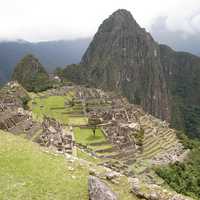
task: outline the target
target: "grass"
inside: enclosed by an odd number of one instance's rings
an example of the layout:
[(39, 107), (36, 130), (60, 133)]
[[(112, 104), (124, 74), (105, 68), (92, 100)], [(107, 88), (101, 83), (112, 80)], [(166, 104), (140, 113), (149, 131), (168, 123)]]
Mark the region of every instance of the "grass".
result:
[(100, 130), (102, 129), (96, 129), (96, 133), (94, 137), (92, 129), (84, 128), (80, 129), (82, 128), (74, 128), (75, 139), (77, 143), (80, 143), (87, 146), (93, 144), (93, 143), (106, 142), (106, 139), (102, 131)]
[(141, 162), (139, 161), (135, 162), (131, 167), (130, 165), (130, 170), (134, 172), (134, 174), (140, 174), (144, 172), (147, 168), (150, 169), (151, 168), (151, 164), (149, 160), (142, 160)]
[(72, 97), (72, 93), (69, 94), (65, 96), (56, 96), (42, 97), (44, 98), (37, 97), (33, 99), (31, 103), (29, 103), (29, 107), (31, 107), (33, 112), (33, 116), (35, 120), (43, 121), (42, 120), (44, 115), (55, 118), (55, 119), (64, 124), (73, 125), (83, 125), (87, 124), (87, 118), (83, 116), (79, 116), (75, 117), (74, 116), (70, 116), (70, 114), (66, 114), (69, 112), (74, 113), (72, 112), (76, 113), (77, 109), (79, 112), (81, 109), (82, 108), (78, 105), (73, 106), (75, 107), (65, 107), (65, 102), (69, 101)]
[[(101, 129), (97, 129), (94, 137), (92, 129), (80, 128), (74, 128), (74, 133), (76, 142), (86, 146), (93, 151), (96, 152), (96, 155), (101, 156), (109, 156), (116, 155), (116, 152), (112, 150), (112, 145), (108, 144), (106, 139)], [(106, 159), (107, 158), (103, 158), (104, 162)], [(98, 151), (100, 150), (101, 152)]]
[[(86, 153), (78, 150), (78, 156), (86, 161), (77, 160), (69, 161), (60, 155), (56, 155), (43, 151), (41, 147), (21, 137), (15, 136), (11, 134), (0, 131), (0, 200), (17, 200), (21, 199), (26, 200), (68, 200), (72, 199), (77, 200), (88, 200), (88, 184), (89, 166), (99, 173), (105, 173), (105, 168), (96, 165), (99, 160), (92, 157)], [(118, 199), (127, 200), (134, 200), (138, 199), (134, 195), (130, 193), (130, 185), (126, 176), (121, 176), (118, 184), (113, 184), (106, 180), (106, 182), (118, 196)], [(91, 164), (85, 162), (90, 160)]]
[(91, 162), (97, 164), (102, 162), (102, 160), (89, 155), (89, 154), (83, 151), (78, 148), (77, 149), (77, 157), (85, 160), (89, 162)]
[(68, 117), (68, 124), (71, 125), (86, 125), (88, 123), (88, 119), (85, 117)]
[(121, 200), (138, 200), (138, 199), (135, 195), (130, 192), (131, 189), (130, 184), (128, 181), (127, 177), (123, 176), (121, 178), (120, 176), (119, 183), (120, 184), (113, 184), (109, 182), (107, 182), (107, 183), (113, 191), (118, 191), (116, 192), (120, 198), (118, 199)]
[[(87, 185), (88, 169), (81, 165), (77, 161), (71, 162), (66, 161), (63, 156), (56, 156), (52, 154), (46, 153), (41, 150), (39, 146), (24, 139), (20, 137), (17, 137), (7, 133), (0, 132), (0, 194), (0, 200), (17, 200), (21, 199), (26, 200), (41, 200), (39, 199), (48, 200), (57, 200), (80, 199), (84, 200), (88, 199)], [(69, 168), (73, 168), (73, 171), (69, 170)]]
[(93, 144), (89, 145), (89, 149), (90, 148), (95, 151), (98, 151), (101, 150), (99, 151), (104, 150), (104, 151), (112, 149), (112, 145), (108, 144), (102, 145), (91, 145)]

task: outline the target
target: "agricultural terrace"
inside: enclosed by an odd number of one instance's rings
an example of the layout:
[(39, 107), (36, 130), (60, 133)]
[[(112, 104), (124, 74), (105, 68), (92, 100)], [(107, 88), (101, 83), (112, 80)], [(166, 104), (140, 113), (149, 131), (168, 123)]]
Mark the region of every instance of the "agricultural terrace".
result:
[(55, 118), (57, 120), (63, 124), (68, 125), (83, 125), (87, 124), (87, 117), (84, 116), (82, 104), (81, 102), (75, 102), (74, 99), (74, 93), (75, 92), (71, 91), (64, 96), (38, 96), (34, 98), (33, 99), (30, 106), (31, 106), (33, 114), (34, 119), (41, 121), (42, 121), (44, 115)]

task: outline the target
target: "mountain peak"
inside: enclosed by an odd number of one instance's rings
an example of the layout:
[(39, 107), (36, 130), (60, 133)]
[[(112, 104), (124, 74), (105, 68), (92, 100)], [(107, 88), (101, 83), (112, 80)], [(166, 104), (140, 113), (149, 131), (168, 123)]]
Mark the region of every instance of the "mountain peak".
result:
[(49, 78), (47, 73), (45, 69), (41, 64), (38, 59), (33, 56), (32, 54), (28, 54), (17, 64), (12, 75), (12, 80), (15, 80), (19, 82), (23, 87), (29, 91), (34, 91), (36, 92), (41, 91), (50, 87)]
[[(144, 110), (162, 119), (169, 119), (169, 114), (167, 93), (163, 71), (159, 58), (159, 46), (153, 39), (150, 34), (140, 27), (135, 20), (130, 12), (124, 9), (119, 9), (112, 14), (103, 22), (86, 52), (81, 60), (81, 64), (85, 67), (86, 71), (84, 78), (92, 85), (98, 87), (108, 90), (115, 90), (123, 93), (129, 100), (131, 102), (142, 105)], [(161, 107), (160, 105), (165, 105)]]
[(119, 9), (114, 12), (106, 19), (103, 22), (99, 28), (98, 33), (102, 33), (115, 32), (118, 30), (128, 30), (132, 29), (133, 30), (140, 29), (140, 27), (137, 23), (135, 19), (133, 18), (132, 13), (127, 10), (123, 9)]
[(129, 11), (125, 9), (119, 9), (114, 12), (113, 13), (111, 16), (120, 16), (126, 18), (131, 18), (129, 17), (133, 18), (133, 17), (130, 11)]

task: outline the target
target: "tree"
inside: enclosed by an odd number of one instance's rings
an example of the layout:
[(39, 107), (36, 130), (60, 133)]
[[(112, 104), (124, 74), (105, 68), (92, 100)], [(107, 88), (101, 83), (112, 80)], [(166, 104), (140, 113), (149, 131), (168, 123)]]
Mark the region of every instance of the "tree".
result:
[(95, 138), (97, 126), (101, 123), (100, 117), (99, 119), (96, 115), (92, 115), (94, 116), (89, 117), (88, 122), (88, 124), (91, 128), (93, 132), (93, 135)]
[(69, 102), (69, 103), (72, 108), (75, 104), (75, 99), (73, 97)]

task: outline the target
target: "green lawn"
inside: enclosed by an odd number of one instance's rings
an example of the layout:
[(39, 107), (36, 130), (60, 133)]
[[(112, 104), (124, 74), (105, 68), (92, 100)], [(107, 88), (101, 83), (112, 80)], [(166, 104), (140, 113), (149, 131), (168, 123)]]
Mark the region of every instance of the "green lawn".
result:
[(8, 133), (4, 133), (0, 130), (0, 200), (17, 200), (21, 199), (26, 200), (60, 200), (81, 199), (85, 200), (88, 199), (87, 184), (88, 170), (82, 165), (77, 161), (75, 161), (72, 163), (67, 161), (61, 156), (57, 156), (48, 153), (42, 152), (39, 146), (24, 139), (23, 138), (14, 136)]
[(72, 113), (73, 115), (73, 111), (76, 115), (76, 112), (80, 112), (82, 108), (80, 105), (75, 105), (72, 107), (65, 107), (65, 102), (69, 101), (70, 100), (72, 96), (71, 97), (72, 94), (69, 95), (63, 96), (57, 96), (41, 97), (33, 98), (31, 106), (29, 102), (29, 104), (32, 109), (34, 119), (39, 120), (41, 121), (44, 115), (55, 118), (55, 119), (64, 124), (75, 125), (83, 125), (87, 124), (87, 118), (83, 116), (71, 116), (67, 113)]
[(80, 143), (84, 145), (91, 145), (93, 143), (106, 142), (106, 139), (104, 135), (101, 130), (102, 129), (96, 129), (96, 133), (94, 137), (92, 129), (84, 128), (74, 128), (75, 139), (77, 143)]

